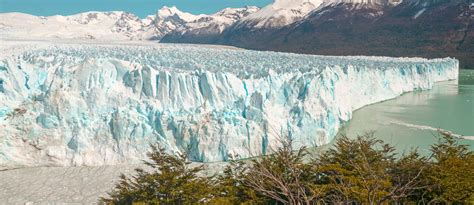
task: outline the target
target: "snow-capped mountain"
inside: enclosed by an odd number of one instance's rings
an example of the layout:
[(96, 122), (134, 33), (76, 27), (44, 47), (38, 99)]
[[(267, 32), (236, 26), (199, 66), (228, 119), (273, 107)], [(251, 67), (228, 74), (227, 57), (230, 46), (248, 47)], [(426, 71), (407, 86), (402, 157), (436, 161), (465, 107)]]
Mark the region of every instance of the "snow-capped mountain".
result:
[(179, 28), (183, 27), (188, 23), (192, 22), (206, 15), (195, 15), (181, 11), (175, 7), (168, 7), (166, 6), (161, 9), (157, 11), (156, 15), (152, 16), (149, 16), (143, 21), (146, 26), (147, 24), (146, 36), (150, 39), (154, 39), (158, 40), (165, 35), (170, 32)]
[(197, 15), (181, 11), (175, 7), (163, 7), (154, 14), (141, 19), (133, 14), (119, 11), (109, 12), (89, 12), (66, 16), (52, 16), (46, 17), (17, 13), (8, 13), (0, 14), (0, 33), (3, 38), (42, 39), (56, 38), (61, 39), (92, 39), (135, 40), (160, 40), (169, 33), (169, 39), (177, 38), (182, 39), (208, 39), (208, 41), (221, 34), (226, 30), (232, 31), (242, 29), (270, 29), (281, 28), (301, 20), (310, 13), (324, 7), (346, 4), (358, 6), (363, 5), (392, 5), (402, 0), (275, 0), (273, 3), (261, 9), (257, 7), (233, 8), (227, 8), (210, 15), (203, 14)]
[(152, 26), (148, 27), (155, 31), (155, 38), (160, 39), (167, 34), (171, 32), (176, 32), (180, 34), (191, 33), (199, 34), (204, 33), (220, 33), (229, 26), (242, 18), (259, 10), (259, 7), (231, 8), (226, 8), (214, 14), (208, 15), (200, 14), (202, 15), (195, 15), (178, 10), (176, 7), (164, 7), (159, 10), (154, 18), (152, 17), (147, 18)]
[(197, 15), (192, 14), (181, 11), (175, 7), (169, 7), (165, 6), (154, 14), (142, 19), (130, 13), (117, 11), (113, 12), (89, 12), (66, 16), (51, 16), (47, 17), (30, 15), (21, 13), (8, 13), (0, 14), (0, 34), (2, 38), (25, 39), (84, 39), (129, 40), (159, 40), (165, 35), (173, 31), (179, 31), (184, 32), (197, 30), (201, 33), (207, 30), (212, 33), (218, 30), (218, 34), (238, 20), (260, 9), (256, 7), (234, 8), (226, 8), (214, 14), (208, 15), (203, 14)]
[(331, 6), (335, 6), (343, 4), (344, 5), (351, 5), (352, 9), (371, 8), (377, 8), (382, 9), (385, 7), (389, 7), (399, 5), (404, 0), (325, 0), (321, 5), (322, 9), (324, 7)]
[(193, 21), (185, 24), (181, 28), (173, 30), (166, 35), (162, 37), (162, 40), (167, 41), (177, 41), (189, 43), (203, 43), (201, 42), (215, 43), (212, 41), (218, 38), (222, 33), (241, 19), (253, 14), (259, 11), (259, 7), (246, 7), (244, 8), (227, 8), (220, 11), (212, 15), (205, 16), (201, 16), (200, 18)]
[[(474, 68), (473, 54), (474, 28), (472, 24), (474, 17), (474, 8), (471, 1), (459, 0), (344, 0), (300, 1), (279, 0), (255, 13), (243, 18), (227, 29), (220, 35), (205, 39), (203, 35), (195, 36), (169, 34), (163, 38), (162, 42), (180, 43), (207, 43), (229, 45), (250, 49), (329, 55), (372, 55), (405, 56), (442, 57), (453, 56), (460, 60), (463, 68)], [(311, 3), (315, 9), (300, 10), (296, 9)]]
[(317, 8), (322, 4), (324, 0), (275, 0), (273, 3), (263, 8), (259, 11), (241, 19), (236, 25), (237, 28), (247, 26), (259, 28), (276, 27), (281, 27), (292, 23), (299, 20), (312, 11)]
[(126, 36), (132, 38), (141, 38), (140, 33), (145, 30), (145, 26), (141, 19), (134, 15), (130, 13), (122, 13), (121, 17), (115, 22), (111, 29), (112, 32), (124, 34)]
[(208, 29), (215, 28), (219, 34), (226, 28), (234, 23), (239, 20), (260, 10), (258, 7), (246, 7), (244, 8), (227, 8), (216, 13), (212, 15), (203, 17), (186, 25), (182, 32), (196, 32), (197, 30), (201, 31), (204, 29)]
[(350, 6), (350, 7), (355, 9), (366, 8), (382, 8), (388, 6), (394, 6), (400, 4), (403, 0), (275, 0), (273, 3), (263, 8), (259, 11), (245, 17), (235, 24), (234, 29), (238, 29), (242, 27), (250, 27), (255, 29), (280, 28), (301, 20), (310, 13), (326, 7), (330, 7), (344, 5)]
[(132, 14), (124, 12), (88, 12), (75, 15), (65, 16), (58, 15), (46, 17), (36, 16), (20, 13), (10, 13), (0, 14), (0, 35), (4, 38), (29, 39), (47, 39), (51, 38), (70, 39), (114, 39), (121, 40), (134, 38), (143, 28), (143, 23), (139, 18)]
[[(358, 10), (370, 8), (374, 10), (374, 16), (380, 15), (382, 8), (398, 5), (403, 0), (277, 0), (261, 9), (255, 8), (247, 9), (245, 15), (237, 16), (240, 18), (235, 18), (235, 23), (228, 25), (209, 23), (213, 21), (203, 23), (197, 22), (194, 24), (189, 24), (181, 29), (177, 29), (169, 33), (162, 38), (163, 42), (198, 43), (216, 43), (221, 44), (230, 39), (230, 41), (242, 39), (253, 38), (250, 36), (257, 35), (254, 32), (258, 33), (262, 31), (267, 32), (272, 32), (303, 20), (312, 13), (330, 8), (343, 6), (349, 8)], [(231, 12), (236, 10), (227, 9), (223, 11)], [(256, 36), (257, 39), (262, 36)], [(218, 16), (218, 13), (213, 16)]]

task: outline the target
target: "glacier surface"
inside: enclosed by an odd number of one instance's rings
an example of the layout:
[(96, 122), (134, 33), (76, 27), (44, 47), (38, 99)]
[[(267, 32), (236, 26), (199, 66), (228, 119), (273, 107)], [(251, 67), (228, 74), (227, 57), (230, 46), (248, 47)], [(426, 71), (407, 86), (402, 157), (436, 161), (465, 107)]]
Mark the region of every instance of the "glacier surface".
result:
[(162, 45), (149, 43), (110, 45), (104, 44), (1, 41), (0, 61), (0, 166), (7, 167), (52, 165), (57, 166), (105, 165), (136, 162), (143, 159), (150, 143), (159, 142), (171, 152), (188, 152), (191, 160), (205, 162), (226, 160), (231, 156), (243, 158), (267, 153), (277, 146), (281, 137), (292, 137), (296, 146), (319, 146), (328, 143), (334, 138), (342, 124), (350, 119), (353, 111), (366, 105), (397, 97), (405, 92), (431, 88), (434, 82), (457, 79), (459, 62), (453, 58), (436, 59), (372, 57), (336, 57), (267, 52), (185, 45)]

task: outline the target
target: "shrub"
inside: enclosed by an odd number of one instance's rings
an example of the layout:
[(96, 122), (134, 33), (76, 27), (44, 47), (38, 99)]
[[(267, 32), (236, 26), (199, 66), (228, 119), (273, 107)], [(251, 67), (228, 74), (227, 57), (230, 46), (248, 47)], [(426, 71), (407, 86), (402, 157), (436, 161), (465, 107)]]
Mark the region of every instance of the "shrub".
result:
[(101, 201), (110, 204), (130, 204), (140, 202), (148, 204), (187, 204), (204, 203), (212, 198), (213, 188), (210, 178), (198, 176), (198, 173), (204, 169), (204, 166), (189, 167), (190, 163), (184, 154), (178, 156), (167, 154), (164, 149), (158, 146), (151, 146), (152, 150), (147, 154), (150, 160), (144, 163), (150, 168), (150, 172), (142, 169), (136, 169), (136, 175), (129, 177), (122, 174), (119, 181), (116, 185), (114, 190), (109, 193), (109, 197), (100, 199)]

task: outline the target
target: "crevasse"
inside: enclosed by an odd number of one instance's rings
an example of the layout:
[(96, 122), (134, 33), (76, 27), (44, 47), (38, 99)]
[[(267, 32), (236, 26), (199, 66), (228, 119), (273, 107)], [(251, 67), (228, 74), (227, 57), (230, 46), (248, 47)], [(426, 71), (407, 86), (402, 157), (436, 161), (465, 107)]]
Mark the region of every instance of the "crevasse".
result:
[(450, 58), (438, 59), (371, 57), (336, 57), (239, 50), (181, 45), (108, 45), (41, 43), (23, 43), (20, 48), (8, 43), (0, 57), (0, 166), (79, 165), (99, 165), (136, 162), (143, 159), (150, 143), (158, 142), (172, 152), (188, 152), (190, 159), (203, 162), (227, 160), (231, 157), (243, 158), (268, 153), (277, 146), (281, 136), (294, 138), (295, 147), (324, 145), (331, 141), (335, 136), (342, 123), (351, 119), (353, 111), (363, 106), (396, 97), (405, 92), (431, 88), (434, 82), (457, 79), (458, 73), (458, 61)]

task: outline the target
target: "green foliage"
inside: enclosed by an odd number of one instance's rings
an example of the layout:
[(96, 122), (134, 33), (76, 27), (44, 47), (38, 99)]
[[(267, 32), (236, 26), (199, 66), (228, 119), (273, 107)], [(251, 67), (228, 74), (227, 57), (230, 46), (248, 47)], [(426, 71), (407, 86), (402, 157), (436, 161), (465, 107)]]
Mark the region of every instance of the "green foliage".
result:
[(232, 161), (229, 165), (225, 167), (223, 173), (217, 177), (215, 184), (216, 186), (216, 197), (211, 200), (211, 204), (265, 204), (268, 200), (263, 196), (259, 194), (254, 190), (245, 185), (245, 177), (247, 176), (248, 168), (242, 161)]
[(268, 198), (273, 199), (270, 201), (275, 201), (282, 204), (308, 204), (317, 202), (321, 197), (322, 190), (316, 182), (318, 175), (312, 172), (312, 165), (303, 161), (308, 154), (305, 147), (301, 148), (294, 152), (292, 149), (292, 140), (283, 140), (282, 145), (274, 154), (263, 156), (250, 161), (248, 171), (244, 178), (244, 182), (247, 186)]
[(325, 201), (329, 203), (337, 202), (346, 204), (351, 203), (374, 204), (380, 204), (390, 201), (397, 202), (406, 197), (416, 190), (415, 183), (419, 177), (422, 167), (420, 163), (423, 161), (416, 152), (403, 156), (397, 161), (393, 147), (379, 140), (375, 140), (371, 135), (365, 135), (352, 140), (344, 136), (340, 137), (333, 148), (324, 153), (313, 163), (319, 166), (318, 170), (321, 177), (320, 183), (325, 185), (327, 191)]
[(109, 198), (101, 198), (102, 202), (113, 204), (130, 204), (138, 202), (142, 202), (148, 204), (188, 204), (203, 203), (209, 200), (212, 196), (212, 188), (211, 181), (207, 178), (196, 175), (205, 168), (203, 166), (189, 167), (190, 162), (188, 162), (185, 155), (176, 156), (167, 154), (163, 148), (156, 146), (151, 146), (152, 150), (148, 155), (151, 161), (144, 162), (151, 170), (147, 171), (140, 169), (136, 169), (136, 173), (132, 178), (122, 174), (118, 183), (113, 191), (109, 193)]
[(454, 203), (463, 204), (474, 203), (474, 154), (470, 151), (469, 151), (467, 146), (458, 144), (457, 139), (444, 132), (442, 141), (435, 145), (431, 148), (435, 161), (426, 173), (425, 179), (430, 185), (426, 191), (425, 198), (430, 199), (430, 203)]
[(391, 166), (390, 173), (393, 186), (399, 188), (394, 190), (394, 195), (391, 199), (391, 201), (398, 202), (405, 204), (409, 202), (419, 202), (420, 200), (419, 196), (421, 196), (424, 191), (428, 186), (424, 184), (422, 179), (430, 165), (429, 158), (421, 156), (416, 150), (412, 150), (412, 151), (404, 155), (397, 161)]
[(149, 154), (150, 162), (146, 162), (151, 171), (137, 169), (135, 175), (130, 177), (122, 175), (114, 190), (100, 201), (110, 204), (131, 204), (136, 203), (157, 204), (320, 204), (474, 204), (474, 155), (466, 146), (458, 144), (456, 138), (442, 132), (442, 138), (439, 143), (432, 146), (432, 157), (423, 157), (415, 150), (397, 157), (393, 147), (376, 139), (370, 134), (353, 139), (343, 136), (339, 137), (332, 148), (319, 155), (310, 155), (304, 147), (293, 151), (291, 140), (283, 140), (280, 147), (271, 154), (246, 161), (231, 161), (220, 174), (210, 177), (199, 176), (199, 172), (204, 170), (204, 166), (190, 166), (185, 155), (176, 156), (167, 154), (164, 149), (154, 146)]

